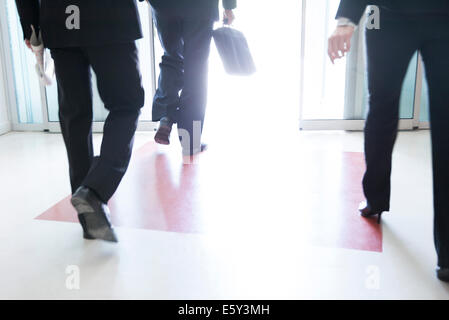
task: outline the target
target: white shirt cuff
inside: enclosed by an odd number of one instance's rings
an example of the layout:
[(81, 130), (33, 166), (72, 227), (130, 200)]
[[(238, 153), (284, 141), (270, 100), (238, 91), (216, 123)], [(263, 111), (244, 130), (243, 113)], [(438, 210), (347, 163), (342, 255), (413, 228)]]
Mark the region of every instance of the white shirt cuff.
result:
[(356, 23), (355, 25), (350, 19), (342, 17), (341, 17), (337, 19), (339, 20), (338, 21), (337, 26), (351, 26), (356, 27)]

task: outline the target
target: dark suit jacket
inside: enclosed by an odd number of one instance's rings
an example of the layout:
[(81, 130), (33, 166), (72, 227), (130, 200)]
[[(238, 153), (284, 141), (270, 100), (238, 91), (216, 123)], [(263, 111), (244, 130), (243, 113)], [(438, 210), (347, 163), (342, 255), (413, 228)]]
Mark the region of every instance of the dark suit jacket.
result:
[[(208, 19), (219, 20), (219, 5), (218, 7), (219, 0), (149, 0), (150, 3), (154, 10), (166, 14), (176, 16), (181, 16), (185, 18), (200, 19)], [(237, 0), (222, 0), (224, 9), (235, 9), (237, 5)]]
[(449, 15), (449, 0), (341, 0), (341, 2), (337, 14), (337, 18), (341, 17), (348, 18), (353, 22), (357, 24), (360, 20), (364, 11), (368, 5), (376, 5), (383, 9), (398, 12), (403, 14), (422, 15), (434, 14), (439, 15), (443, 14), (445, 15)]
[[(45, 45), (50, 48), (63, 47), (74, 47), (100, 45), (129, 42), (141, 38), (142, 34), (140, 20), (137, 7), (136, 0), (20, 0), (16, 0), (16, 2), (25, 38), (29, 39), (31, 35), (31, 25), (41, 29)], [(74, 4), (80, 8), (80, 29), (69, 30), (66, 26), (66, 21), (70, 14), (66, 12), (67, 7)]]

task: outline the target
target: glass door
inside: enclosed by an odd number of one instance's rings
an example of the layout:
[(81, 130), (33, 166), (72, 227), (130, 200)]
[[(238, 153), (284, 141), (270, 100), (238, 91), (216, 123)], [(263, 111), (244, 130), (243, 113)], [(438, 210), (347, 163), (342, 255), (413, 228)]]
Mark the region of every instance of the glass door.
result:
[[(6, 35), (7, 42), (9, 42), (7, 62), (10, 66), (9, 79), (13, 84), (14, 106), (11, 106), (13, 117), (13, 127), (17, 130), (47, 130), (55, 133), (60, 131), (58, 115), (57, 84), (45, 87), (41, 85), (34, 69), (35, 61), (33, 54), (27, 49), (23, 42), (23, 37), (19, 19), (14, 1), (0, 2), (0, 12), (5, 18), (6, 23), (2, 25), (2, 29), (8, 29), (2, 34)], [(153, 130), (157, 127), (151, 120), (151, 104), (155, 89), (154, 32), (150, 7), (146, 2), (138, 2), (138, 7), (141, 19), (144, 38), (137, 41), (140, 55), (142, 78), (146, 94), (145, 103), (139, 123), (138, 130)], [(94, 118), (93, 131), (102, 132), (103, 123), (108, 114), (101, 100), (97, 89), (95, 73), (92, 71), (93, 91), (93, 103)]]
[(34, 57), (30, 51), (26, 48), (23, 42), (23, 36), (14, 1), (5, 1), (0, 3), (0, 14), (2, 38), (2, 46), (4, 49), (4, 62), (6, 79), (9, 89), (9, 101), (13, 125), (13, 129), (18, 130), (45, 130), (45, 119), (43, 106), (42, 86), (41, 86), (34, 68), (35, 62)]
[[(221, 105), (224, 84), (231, 87), (237, 100), (246, 101), (248, 105), (276, 105), (279, 113), (297, 122), (299, 117), (301, 129), (331, 129), (362, 130), (366, 113), (366, 91), (364, 48), (364, 33), (360, 27), (354, 36), (353, 49), (349, 56), (335, 65), (331, 64), (327, 56), (327, 38), (336, 26), (334, 16), (340, 0), (285, 0), (273, 17), (275, 23), (267, 23), (254, 14), (254, 4), (241, 1), (238, 10), (237, 27), (243, 30), (248, 37), (259, 72), (249, 81), (236, 79), (231, 82), (215, 66), (221, 65), (214, 48), (211, 57), (211, 85), (209, 97), (211, 105)], [(24, 45), (21, 29), (14, 1), (0, 1), (0, 23), (3, 47), (4, 72), (6, 76), (8, 88), (7, 93), (13, 130), (40, 130), (59, 131), (57, 93), (56, 83), (48, 87), (41, 87), (34, 70), (34, 57)], [(146, 102), (139, 124), (139, 130), (154, 130), (157, 125), (151, 121), (151, 102), (156, 86), (157, 64), (162, 54), (153, 26), (150, 8), (147, 3), (138, 2), (145, 38), (138, 41), (143, 82), (146, 92)], [(425, 128), (429, 126), (428, 121), (427, 86), (422, 76), (424, 67), (416, 54), (411, 62), (404, 84), (401, 102), (401, 129), (411, 129), (417, 127)], [(95, 86), (95, 77), (93, 73), (94, 89), (94, 131), (101, 131), (107, 112), (104, 108)], [(273, 11), (268, 0), (259, 0), (258, 11), (270, 17)], [(273, 116), (268, 112), (261, 122), (270, 122)], [(262, 117), (261, 107), (256, 112), (247, 107), (248, 113), (255, 113)], [(255, 97), (261, 98), (255, 104)]]
[[(303, 0), (303, 14), (304, 18), (302, 34), (302, 84), (301, 107), (301, 119), (300, 128), (305, 129), (332, 129), (359, 130), (363, 129), (366, 114), (367, 88), (365, 72), (365, 34), (364, 29), (365, 17), (363, 17), (353, 37), (352, 49), (348, 56), (332, 65), (327, 55), (327, 42), (336, 25), (335, 16), (340, 0), (317, 0), (311, 1)], [(416, 125), (417, 108), (416, 91), (418, 83), (421, 79), (421, 72), (418, 73), (418, 55), (417, 52), (411, 61), (403, 86), (400, 104), (400, 129), (413, 129)]]

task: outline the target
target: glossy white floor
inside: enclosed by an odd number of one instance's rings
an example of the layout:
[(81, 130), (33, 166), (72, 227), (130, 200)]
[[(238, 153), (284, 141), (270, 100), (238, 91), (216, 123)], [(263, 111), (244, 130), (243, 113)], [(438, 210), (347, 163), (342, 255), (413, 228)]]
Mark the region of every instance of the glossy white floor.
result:
[[(79, 226), (71, 223), (33, 220), (35, 217), (69, 194), (66, 158), (60, 135), (39, 133), (11, 133), (0, 137), (0, 204), (0, 298), (5, 299), (228, 299), (301, 299), (305, 298), (344, 299), (407, 299), (449, 299), (449, 286), (441, 283), (434, 277), (435, 257), (432, 238), (432, 212), (429, 132), (401, 132), (396, 149), (394, 163), (392, 211), (383, 220), (383, 253), (321, 247), (295, 241), (293, 236), (275, 230), (266, 234), (254, 234), (249, 231), (241, 233), (224, 233), (216, 235), (195, 235), (123, 228), (117, 228), (121, 242), (116, 245), (81, 240)], [(331, 149), (362, 152), (362, 134), (338, 132), (301, 132), (294, 138), (305, 152), (321, 149)], [(66, 287), (67, 278), (73, 274), (69, 266), (78, 266), (80, 273), (80, 288), (71, 290)], [(136, 149), (153, 138), (151, 133), (137, 133)], [(97, 146), (101, 136), (95, 136)]]

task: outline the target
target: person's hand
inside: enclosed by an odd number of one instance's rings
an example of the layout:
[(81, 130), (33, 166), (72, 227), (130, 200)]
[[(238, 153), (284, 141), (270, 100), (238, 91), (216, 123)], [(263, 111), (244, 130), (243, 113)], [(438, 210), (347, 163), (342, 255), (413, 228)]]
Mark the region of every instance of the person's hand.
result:
[(32, 49), (30, 41), (31, 40), (25, 39), (25, 44), (31, 51)]
[(336, 59), (343, 58), (348, 51), (349, 53), (351, 46), (351, 39), (354, 32), (355, 28), (354, 26), (338, 26), (334, 32), (329, 39), (328, 44), (328, 54), (333, 64)]
[(224, 11), (223, 18), (224, 24), (228, 25), (232, 25), (233, 21), (235, 20), (235, 16), (233, 10), (227, 9)]

